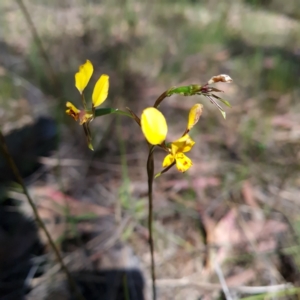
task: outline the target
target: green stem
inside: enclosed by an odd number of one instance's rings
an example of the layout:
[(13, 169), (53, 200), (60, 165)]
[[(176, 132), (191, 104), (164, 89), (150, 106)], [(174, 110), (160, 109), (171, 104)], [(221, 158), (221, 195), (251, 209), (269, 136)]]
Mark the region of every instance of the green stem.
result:
[(43, 45), (41, 38), (40, 38), (36, 28), (28, 11), (25, 5), (22, 0), (15, 0), (19, 6), (25, 18), (32, 35), (38, 48), (40, 52), (41, 57), (43, 58), (49, 73), (50, 80), (51, 80), (53, 85), (56, 89), (57, 93), (60, 89), (60, 85), (59, 82), (50, 62), (49, 56), (48, 55)]
[(170, 96), (169, 94), (168, 96), (168, 91), (166, 91), (160, 95), (155, 102), (155, 105), (154, 103), (153, 107), (158, 108), (161, 103), (165, 98)]
[(177, 94), (185, 96), (192, 96), (200, 92), (201, 91), (201, 87), (202, 86), (193, 84), (188, 86), (173, 87), (163, 93), (158, 97), (153, 106), (153, 107), (158, 108), (161, 103), (164, 99), (173, 95), (173, 94)]
[[(85, 97), (83, 93), (82, 92), (81, 97), (82, 103), (85, 111), (86, 109), (87, 111), (87, 107)], [(94, 113), (94, 108), (95, 110), (94, 105), (92, 108), (92, 109)]]
[(137, 124), (141, 127), (141, 123), (140, 119), (130, 108), (126, 107), (126, 108), (130, 113), (131, 117), (135, 120)]
[(96, 117), (97, 117), (109, 114), (115, 114), (129, 116), (127, 117), (133, 118), (131, 114), (129, 113), (128, 112), (113, 108), (93, 108), (92, 112), (95, 118)]
[(148, 205), (149, 209), (148, 216), (148, 224), (149, 238), (149, 242), (151, 257), (151, 270), (152, 284), (152, 288), (153, 300), (156, 300), (156, 290), (155, 279), (156, 281), (155, 272), (155, 265), (154, 254), (153, 233), (152, 227), (153, 215), (153, 191), (154, 169), (154, 160), (153, 158), (154, 146), (151, 146), (149, 152), (147, 163), (148, 186)]
[(58, 249), (45, 225), (40, 217), (37, 209), (32, 198), (31, 197), (24, 182), (19, 170), (15, 163), (13, 158), (10, 153), (7, 146), (3, 135), (0, 129), (0, 147), (17, 181), (21, 186), (26, 197), (33, 211), (38, 224), (44, 232), (46, 236), (49, 243), (53, 249), (57, 259), (64, 273), (65, 273), (71, 289), (75, 295), (78, 300), (85, 300), (85, 299), (80, 292), (71, 275), (69, 271), (63, 261)]

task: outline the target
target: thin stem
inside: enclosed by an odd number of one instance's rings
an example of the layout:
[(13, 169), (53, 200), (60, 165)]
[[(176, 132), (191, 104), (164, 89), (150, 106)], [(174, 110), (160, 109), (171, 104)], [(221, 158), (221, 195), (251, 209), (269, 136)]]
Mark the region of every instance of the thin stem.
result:
[(21, 186), (26, 197), (33, 211), (38, 224), (44, 232), (46, 236), (49, 243), (53, 249), (57, 259), (58, 263), (60, 264), (63, 271), (66, 275), (71, 289), (75, 295), (78, 300), (85, 300), (85, 299), (80, 292), (71, 275), (63, 261), (58, 249), (45, 225), (40, 217), (37, 209), (32, 198), (31, 197), (24, 182), (19, 170), (15, 163), (13, 158), (10, 153), (7, 146), (3, 135), (0, 129), (0, 147), (17, 181)]
[(151, 257), (151, 266), (152, 288), (152, 300), (156, 300), (156, 288), (155, 279), (156, 281), (155, 270), (154, 250), (153, 237), (152, 225), (153, 217), (153, 191), (154, 169), (154, 163), (153, 154), (154, 146), (152, 146), (151, 148), (150, 146), (149, 154), (147, 162), (148, 187), (148, 206), (149, 210), (148, 215), (148, 224), (149, 238), (149, 242)]
[(171, 96), (167, 93), (170, 91), (166, 91), (160, 95), (155, 102), (155, 105), (154, 103), (153, 107), (158, 108), (160, 104), (165, 98)]
[[(85, 111), (86, 109), (87, 111), (87, 107), (85, 97), (83, 93), (81, 95), (82, 103)], [(95, 108), (93, 104), (92, 109), (93, 115), (95, 111)]]
[(223, 292), (225, 296), (226, 300), (233, 300), (233, 298), (231, 296), (230, 291), (228, 287), (225, 279), (220, 266), (216, 257), (214, 257), (215, 265), (215, 271), (219, 279)]
[(90, 122), (89, 121), (83, 124), (83, 128), (85, 133), (88, 146), (90, 150), (94, 151), (94, 149), (92, 143), (92, 139), (90, 130), (89, 125)]
[(127, 111), (128, 110), (132, 117), (136, 122), (140, 127), (141, 125), (141, 120), (140, 119), (130, 108), (126, 107)]
[(59, 90), (59, 81), (58, 81), (55, 73), (50, 62), (49, 56), (47, 54), (43, 45), (41, 38), (40, 38), (36, 28), (26, 7), (23, 1), (24, 0), (15, 0), (19, 6), (25, 18), (32, 35), (39, 50), (41, 55), (45, 62), (49, 73), (50, 79), (52, 82), (53, 86), (55, 86), (57, 90), (58, 92)]
[(161, 103), (164, 99), (173, 95), (173, 94), (177, 94), (185, 96), (192, 96), (198, 93), (202, 90), (202, 86), (193, 84), (188, 86), (173, 87), (163, 93), (158, 97), (153, 106), (153, 107), (158, 108)]

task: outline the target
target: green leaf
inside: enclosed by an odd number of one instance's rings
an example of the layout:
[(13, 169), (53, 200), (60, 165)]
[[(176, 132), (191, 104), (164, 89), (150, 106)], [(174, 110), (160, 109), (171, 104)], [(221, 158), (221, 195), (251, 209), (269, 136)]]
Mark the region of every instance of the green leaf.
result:
[(212, 97), (213, 97), (221, 102), (227, 106), (231, 108), (231, 105), (228, 101), (221, 98), (215, 95), (212, 95)]
[(118, 109), (110, 108), (99, 108), (95, 109), (95, 117), (96, 117), (108, 114), (115, 113), (117, 110), (118, 112)]
[(131, 114), (128, 113), (124, 111), (118, 109), (112, 108), (98, 108), (96, 109), (95, 110), (95, 117), (101, 116), (109, 114), (113, 114), (116, 113), (114, 114), (124, 115), (132, 118)]
[(231, 107), (231, 104), (226, 100), (219, 98), (221, 99), (217, 99), (220, 101), (228, 107), (232, 108)]
[(90, 150), (94, 151), (93, 145), (92, 145), (91, 141), (88, 141), (88, 146)]
[(119, 110), (115, 111), (114, 113), (121, 115), (127, 116), (131, 118), (133, 118), (131, 114), (125, 111)]
[(224, 119), (226, 119), (226, 113), (223, 109), (212, 97), (213, 97), (219, 100), (217, 96), (213, 95), (203, 95), (206, 96), (208, 99), (209, 97), (210, 102), (213, 104), (217, 106), (217, 107), (221, 113)]
[(221, 113), (224, 119), (226, 119), (226, 112), (223, 110), (219, 109), (219, 110)]

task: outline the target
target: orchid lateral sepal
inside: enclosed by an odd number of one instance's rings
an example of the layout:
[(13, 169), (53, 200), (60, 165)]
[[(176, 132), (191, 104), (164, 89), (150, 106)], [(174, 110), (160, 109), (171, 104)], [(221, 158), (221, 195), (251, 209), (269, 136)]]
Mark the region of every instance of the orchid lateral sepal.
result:
[(171, 165), (167, 167), (155, 175), (154, 178), (155, 179), (160, 176), (164, 173), (165, 173), (170, 169), (176, 164), (175, 160)]

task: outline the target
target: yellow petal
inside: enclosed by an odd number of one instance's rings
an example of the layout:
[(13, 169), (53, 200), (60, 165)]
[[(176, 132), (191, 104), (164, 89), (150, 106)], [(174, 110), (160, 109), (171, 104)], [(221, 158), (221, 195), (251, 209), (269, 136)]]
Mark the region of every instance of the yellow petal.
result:
[(66, 108), (66, 113), (74, 118), (76, 122), (78, 119), (80, 114), (80, 110), (75, 107), (71, 102), (67, 102), (66, 104), (67, 110)]
[(187, 128), (188, 131), (191, 130), (198, 121), (202, 113), (203, 104), (195, 104), (191, 109), (189, 113)]
[(96, 107), (102, 104), (106, 99), (108, 94), (109, 84), (109, 76), (104, 74), (98, 79), (98, 80), (96, 84), (95, 85), (92, 97), (93, 106)]
[(157, 145), (162, 143), (166, 139), (167, 131), (168, 131), (167, 124), (165, 118), (161, 112), (155, 108), (153, 107), (149, 107), (144, 110), (141, 116), (141, 127), (144, 135), (148, 142), (153, 145)]
[(83, 91), (87, 85), (93, 73), (93, 66), (92, 64), (88, 59), (85, 64), (81, 65), (79, 68), (79, 73), (78, 71), (75, 75), (75, 85), (78, 90), (80, 90), (79, 91), (81, 95)]
[(186, 171), (192, 166), (192, 162), (190, 158), (189, 158), (185, 155), (182, 153), (178, 153), (176, 156), (176, 165), (177, 169), (181, 172), (185, 172)]
[(173, 163), (175, 159), (173, 155), (172, 154), (168, 154), (164, 159), (164, 160), (162, 164), (163, 168), (165, 168), (169, 166)]
[(186, 152), (190, 151), (192, 147), (193, 147), (195, 143), (187, 133), (186, 135), (185, 135), (179, 139), (171, 143), (171, 148), (173, 156), (174, 155), (177, 153), (182, 152)]

